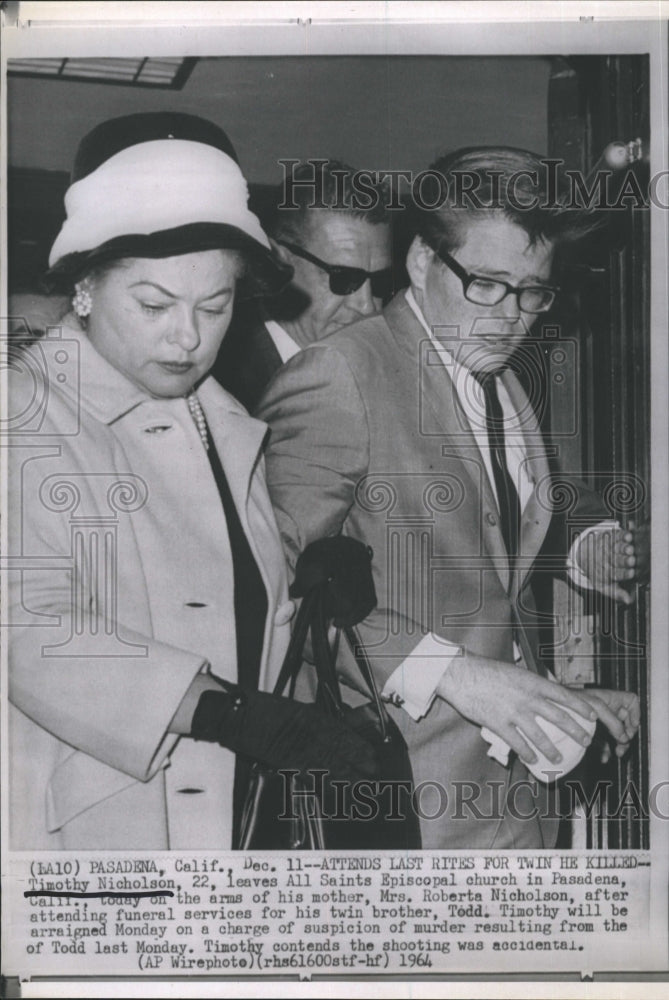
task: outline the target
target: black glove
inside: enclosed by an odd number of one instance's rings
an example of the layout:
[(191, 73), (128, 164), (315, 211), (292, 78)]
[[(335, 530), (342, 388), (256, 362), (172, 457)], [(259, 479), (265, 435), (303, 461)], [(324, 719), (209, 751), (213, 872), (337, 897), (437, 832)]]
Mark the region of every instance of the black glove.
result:
[(344, 536), (337, 536), (317, 540), (309, 544), (300, 555), (297, 561), (294, 581), (290, 588), (290, 597), (303, 597), (315, 586), (322, 583), (327, 584), (325, 591), (325, 613), (339, 627), (353, 626), (363, 620), (378, 605), (371, 568), (372, 550), (355, 539)]
[(195, 739), (215, 742), (237, 753), (254, 759), (274, 770), (291, 769), (301, 771), (320, 769), (328, 771), (330, 778), (353, 781), (373, 777), (377, 772), (376, 754), (373, 747), (336, 717), (324, 713), (314, 705), (302, 703), (270, 693), (243, 690), (235, 685), (221, 682), (222, 690), (207, 690), (201, 695), (193, 717), (190, 736)]

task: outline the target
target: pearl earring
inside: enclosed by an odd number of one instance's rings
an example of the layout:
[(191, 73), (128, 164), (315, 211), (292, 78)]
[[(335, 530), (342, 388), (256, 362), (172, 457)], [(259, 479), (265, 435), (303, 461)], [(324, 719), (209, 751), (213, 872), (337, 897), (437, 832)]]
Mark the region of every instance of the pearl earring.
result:
[(72, 306), (73, 310), (79, 319), (85, 319), (90, 315), (92, 307), (92, 299), (89, 290), (84, 282), (75, 283), (75, 294), (72, 299)]

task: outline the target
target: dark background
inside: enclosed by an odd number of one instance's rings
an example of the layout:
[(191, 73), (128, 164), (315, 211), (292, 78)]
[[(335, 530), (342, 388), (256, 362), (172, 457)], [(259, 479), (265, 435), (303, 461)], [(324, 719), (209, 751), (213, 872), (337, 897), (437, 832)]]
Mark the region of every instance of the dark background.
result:
[(233, 141), (256, 208), (261, 214), (271, 187), (284, 179), (279, 159), (336, 158), (358, 168), (372, 170), (395, 169), (422, 171), (438, 156), (459, 146), (487, 144), (516, 145), (543, 153), (547, 150), (549, 85), (554, 59), (529, 57), (292, 57), (198, 58), (181, 89), (175, 90), (12, 75), (9, 63), (8, 87), (9, 291), (34, 290), (63, 216), (62, 201), (76, 149), (81, 137), (104, 119), (140, 111), (169, 109), (202, 115), (223, 127)]

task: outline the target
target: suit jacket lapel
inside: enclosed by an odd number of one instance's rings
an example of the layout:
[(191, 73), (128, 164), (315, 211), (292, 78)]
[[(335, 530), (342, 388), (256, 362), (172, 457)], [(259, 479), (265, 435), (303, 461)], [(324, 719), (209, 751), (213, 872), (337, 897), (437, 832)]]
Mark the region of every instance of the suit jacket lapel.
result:
[(484, 465), (480, 451), (451, 379), (429, 338), (406, 301), (404, 293), (399, 293), (383, 313), (398, 346), (407, 356), (408, 371), (415, 372), (420, 386), (418, 419), (425, 433), (423, 406), (427, 407), (434, 423), (445, 436), (441, 454), (458, 458), (473, 486), (478, 501), (482, 540), (505, 590), (509, 588), (510, 578), (508, 555), (498, 519), (493, 523), (483, 515), (485, 511), (498, 510), (497, 502)]

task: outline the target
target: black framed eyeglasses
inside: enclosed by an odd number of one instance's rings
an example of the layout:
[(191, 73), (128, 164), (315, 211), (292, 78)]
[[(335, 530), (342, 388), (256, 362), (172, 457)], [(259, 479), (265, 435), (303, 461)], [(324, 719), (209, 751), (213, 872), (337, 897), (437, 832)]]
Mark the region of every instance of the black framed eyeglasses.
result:
[(489, 306), (497, 305), (510, 294), (516, 294), (521, 311), (530, 314), (540, 314), (550, 309), (560, 289), (556, 286), (514, 286), (499, 279), (487, 277), (468, 272), (445, 250), (433, 247), (434, 251), (439, 258), (461, 281), (465, 298), (475, 304)]
[(275, 240), (278, 244), (286, 248), (296, 255), (308, 261), (327, 273), (329, 278), (329, 286), (332, 293), (338, 296), (347, 296), (358, 290), (369, 279), (373, 297), (385, 300), (393, 293), (393, 282), (392, 267), (370, 272), (364, 269), (350, 266), (329, 264), (310, 253), (300, 246), (283, 240)]

